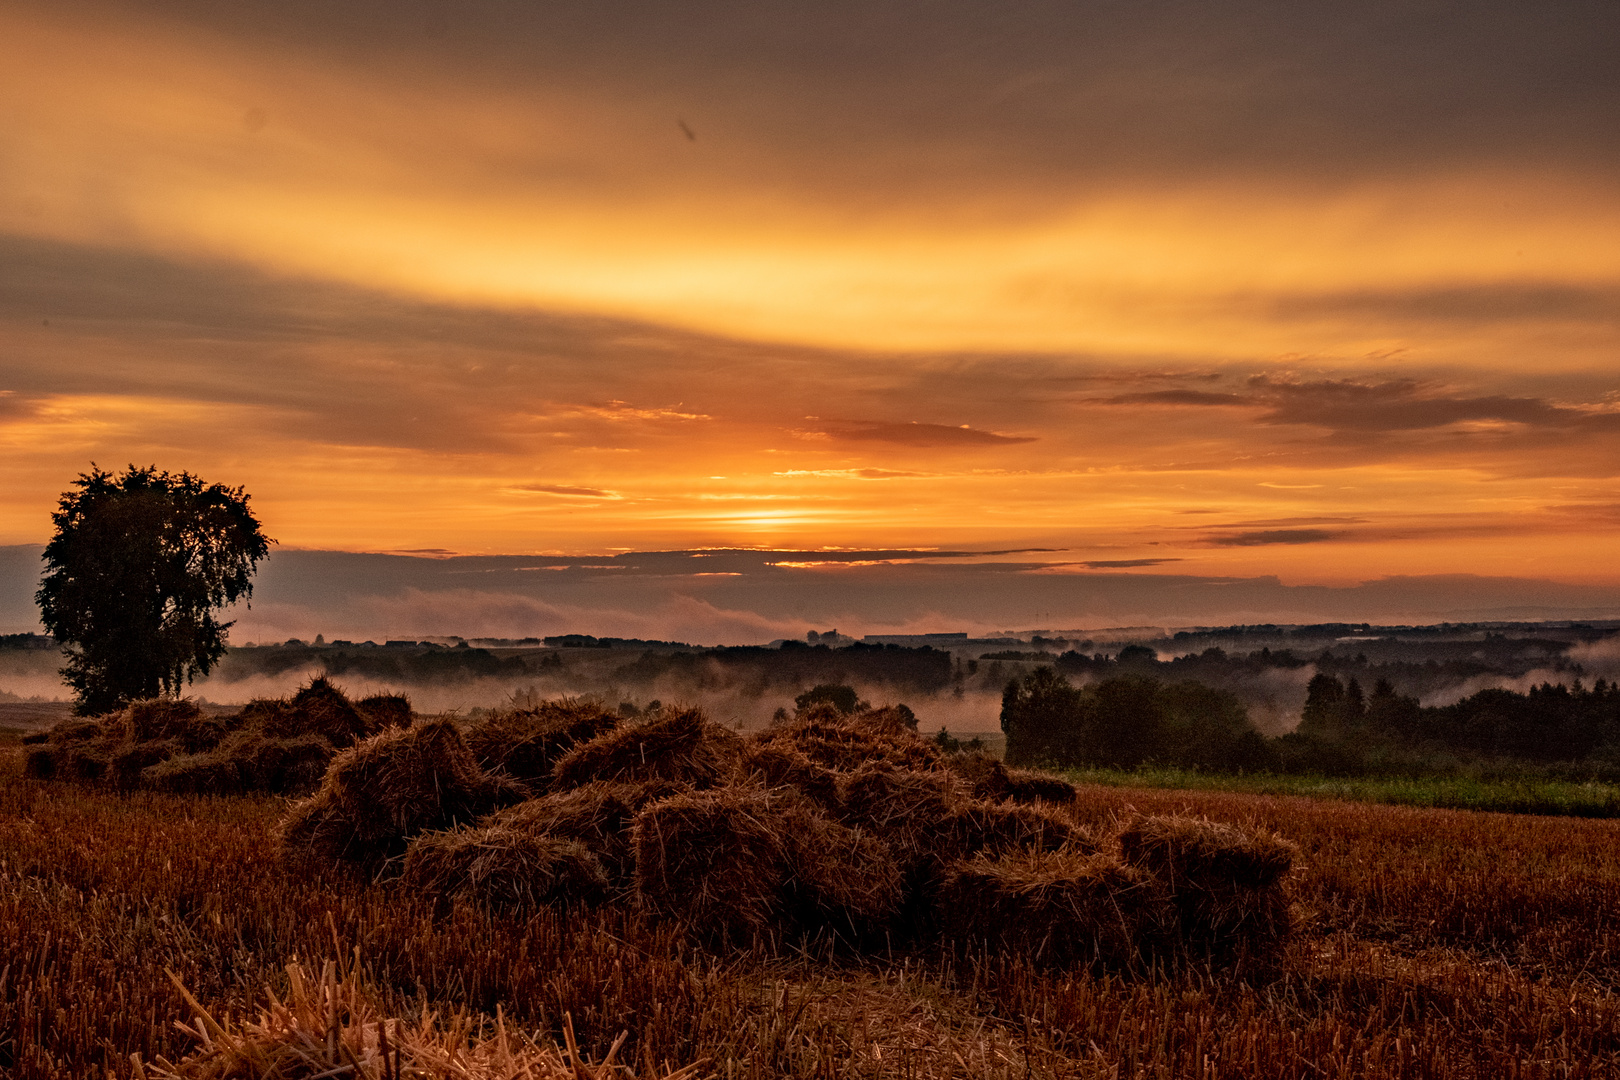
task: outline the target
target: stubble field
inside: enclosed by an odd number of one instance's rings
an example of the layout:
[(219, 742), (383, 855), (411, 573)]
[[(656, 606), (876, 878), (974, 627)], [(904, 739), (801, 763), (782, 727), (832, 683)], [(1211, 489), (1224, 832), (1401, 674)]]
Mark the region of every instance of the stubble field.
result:
[(1128, 811), (1189, 813), (1277, 829), (1302, 849), (1290, 887), (1304, 926), (1275, 958), (1230, 969), (1187, 964), (1174, 970), (1038, 970), (1020, 960), (979, 955), (864, 957), (708, 951), (626, 909), (508, 919), (339, 874), (293, 876), (278, 862), (269, 830), (285, 807), (283, 799), (127, 794), (22, 779), (20, 746), (0, 745), (0, 1075), (33, 1078), (131, 1075), (130, 1055), (178, 1059), (195, 1047), (173, 1022), (191, 1018), (167, 968), (215, 1015), (251, 1013), (269, 989), (286, 992), (285, 965), (358, 953), (385, 1005), (398, 1016), (465, 1009), (562, 1043), (568, 1017), (583, 1056), (599, 1062), (626, 1031), (618, 1059), (639, 1075), (661, 1075), (687, 1064), (715, 1076), (1438, 1077), (1608, 1077), (1620, 1071), (1620, 822), (1427, 810), (1271, 796), (1086, 787), (1074, 812), (1084, 823), (1105, 824)]

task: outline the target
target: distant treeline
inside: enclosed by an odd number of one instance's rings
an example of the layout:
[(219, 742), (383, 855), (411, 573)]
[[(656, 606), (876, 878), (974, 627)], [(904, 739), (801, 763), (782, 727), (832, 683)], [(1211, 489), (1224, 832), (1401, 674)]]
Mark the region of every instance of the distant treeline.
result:
[(1117, 675), (1084, 687), (1075, 687), (1054, 667), (1041, 667), (1007, 684), (1001, 715), (1009, 763), (1131, 768), (1148, 764), (1221, 771), (1265, 771), (1338, 775), (1445, 772), (1480, 764), (1574, 765), (1594, 775), (1620, 774), (1620, 686), (1600, 679), (1591, 687), (1544, 684), (1523, 693), (1489, 688), (1448, 706), (1426, 707), (1381, 679), (1368, 694), (1357, 680), (1321, 672), (1311, 679), (1301, 723), (1295, 731), (1273, 739), (1260, 734), (1250, 722), (1241, 700), (1229, 691), (1190, 680), (1171, 683), (1143, 675)]
[[(791, 694), (818, 684), (884, 685), (909, 693), (931, 694), (949, 686), (953, 677), (952, 654), (929, 647), (855, 644), (840, 648), (791, 642), (778, 649), (757, 646), (680, 649), (643, 641), (639, 649), (571, 635), (570, 644), (558, 649), (491, 650), (462, 643), (452, 647), (404, 642), (388, 646), (291, 642), (282, 645), (233, 650), (225, 668), (232, 678), (251, 673), (273, 675), (320, 670), (335, 678), (350, 677), (405, 684), (452, 682), (492, 677), (517, 680), (564, 672), (574, 661), (590, 665), (613, 684), (638, 685), (671, 675), (680, 685), (700, 690), (721, 687), (759, 694), (786, 690)], [(609, 669), (600, 666), (617, 660), (616, 653), (627, 658)]]

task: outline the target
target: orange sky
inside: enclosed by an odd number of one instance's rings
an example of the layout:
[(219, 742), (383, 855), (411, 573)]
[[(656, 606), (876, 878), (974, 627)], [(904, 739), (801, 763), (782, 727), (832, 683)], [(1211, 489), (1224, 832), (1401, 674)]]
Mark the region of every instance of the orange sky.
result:
[(1486, 5), (1458, 17), (1388, 5), (1034, 5), (986, 24), (972, 7), (698, 5), (679, 14), (635, 3), (608, 17), (589, 5), (288, 4), (233, 8), (174, 0), (157, 4), (8, 4), (0, 24), (0, 545), (42, 542), (55, 498), (83, 468), (149, 462), (248, 487), (269, 532), (290, 548), (585, 553), (672, 547), (1040, 547), (1059, 573), (1106, 567), (1339, 584), (1401, 574), (1473, 573), (1614, 584), (1620, 506), (1620, 144), (1613, 11)]

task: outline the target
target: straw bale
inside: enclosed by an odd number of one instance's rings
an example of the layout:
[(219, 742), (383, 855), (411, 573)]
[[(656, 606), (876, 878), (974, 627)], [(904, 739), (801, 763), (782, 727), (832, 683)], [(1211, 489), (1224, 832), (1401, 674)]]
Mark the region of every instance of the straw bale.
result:
[(485, 769), (500, 770), (538, 790), (544, 790), (558, 760), (577, 745), (588, 742), (614, 729), (619, 719), (594, 702), (571, 699), (542, 702), (534, 707), (496, 713), (470, 729), (466, 734), (467, 746)]
[(869, 765), (843, 777), (840, 790), (843, 823), (866, 830), (886, 841), (902, 868), (910, 869), (938, 858), (938, 843), (952, 816), (966, 796), (965, 784), (948, 771), (914, 772), (877, 765)]
[(473, 821), (497, 807), (519, 801), (524, 793), (519, 786), (482, 770), (466, 747), (455, 724), (446, 718), (403, 729), (390, 729), (334, 756), (316, 795), (293, 807), (281, 831), (284, 850), (300, 849), (310, 855), (369, 863), (402, 853), (409, 836)]
[(1000, 760), (983, 750), (950, 753), (944, 760), (945, 765), (967, 783), (974, 798), (999, 801), (1006, 796), (1008, 785), (1008, 770)]
[(689, 786), (673, 781), (655, 780), (642, 783), (594, 782), (580, 787), (531, 799), (501, 811), (484, 820), (486, 824), (576, 841), (596, 855), (615, 884), (628, 885), (634, 874), (634, 852), (630, 836), (636, 815), (644, 808), (663, 799), (692, 791)]
[(551, 789), (562, 790), (598, 780), (634, 782), (661, 779), (679, 781), (700, 789), (718, 786), (734, 776), (742, 756), (743, 742), (734, 732), (708, 721), (700, 709), (669, 710), (650, 720), (616, 728), (565, 753), (553, 769)]
[(223, 795), (239, 794), (246, 790), (241, 771), (234, 759), (212, 752), (174, 756), (153, 764), (143, 770), (139, 776), (140, 785), (151, 789), (175, 793)]
[(123, 732), (130, 741), (141, 743), (178, 739), (184, 744), (185, 752), (193, 753), (216, 746), (225, 734), (225, 726), (218, 721), (204, 716), (196, 703), (190, 699), (158, 698), (129, 703), (123, 719)]
[(859, 710), (847, 718), (853, 723), (881, 732), (891, 734), (915, 733), (917, 729), (917, 716), (907, 707), (896, 705), (887, 705), (872, 709)]
[(868, 764), (881, 764), (900, 769), (935, 770), (944, 768), (943, 757), (938, 749), (908, 730), (889, 730), (861, 721), (860, 716), (845, 716), (828, 707), (818, 706), (805, 710), (796, 718), (770, 727), (756, 736), (761, 745), (785, 745), (795, 748), (821, 767), (842, 771), (851, 771)]
[(156, 741), (145, 741), (127, 745), (112, 758), (111, 767), (113, 783), (120, 789), (131, 789), (140, 785), (142, 772), (151, 766), (186, 752), (185, 744), (178, 737)]
[(95, 742), (79, 744), (65, 749), (59, 761), (59, 773), (67, 778), (93, 782), (103, 778), (110, 763), (111, 748), (104, 739)]
[(1174, 883), (1204, 884), (1217, 883), (1262, 888), (1277, 884), (1291, 867), (1298, 848), (1273, 832), (1182, 816), (1138, 816), (1130, 820), (1118, 836), (1123, 858)]
[(198, 754), (176, 755), (157, 761), (139, 775), (142, 785), (159, 790), (205, 794), (234, 794), (252, 792), (291, 794), (307, 792), (318, 786), (335, 751), (323, 737), (314, 734), (284, 739), (268, 737), (256, 728), (236, 731), (213, 750)]
[(54, 779), (58, 771), (59, 750), (51, 747), (41, 747), (27, 752), (24, 764), (24, 776), (29, 779), (43, 780)]
[(37, 731), (28, 733), (22, 736), (20, 742), (24, 745), (39, 745), (48, 743), (50, 739), (49, 733), (45, 731)]
[(837, 773), (814, 762), (794, 746), (788, 744), (751, 742), (745, 747), (742, 763), (742, 775), (767, 787), (786, 787), (795, 789), (826, 810), (837, 812), (840, 806)]
[(1025, 852), (993, 859), (982, 855), (953, 865), (945, 873), (935, 897), (937, 925), (946, 939), (1025, 956), (1038, 963), (1064, 965), (1095, 963), (1114, 965), (1130, 963), (1163, 923), (1164, 896), (1152, 876), (1110, 856), (1067, 851)]
[(499, 823), (423, 834), (413, 839), (404, 858), (402, 880), (405, 887), (446, 900), (462, 897), (492, 911), (523, 914), (551, 905), (593, 904), (605, 898), (611, 885), (602, 863), (583, 843)]
[(825, 928), (856, 942), (877, 936), (900, 911), (905, 898), (903, 874), (887, 843), (872, 834), (831, 820), (807, 805), (787, 807), (781, 811), (778, 828), (784, 840), (790, 876), (788, 886), (796, 929), (811, 932)]
[(265, 733), (276, 738), (291, 738), (308, 735), (321, 735), (336, 747), (349, 747), (372, 732), (368, 721), (342, 691), (324, 676), (317, 676), (285, 703), (263, 702), (251, 703)]
[(788, 850), (781, 826), (780, 802), (762, 789), (731, 787), (677, 796), (652, 805), (637, 815), (633, 832), (638, 896), (653, 910), (684, 921), (695, 933), (722, 940), (743, 941), (765, 936), (782, 925), (785, 893), (790, 871)]
[(86, 741), (102, 736), (105, 732), (102, 723), (96, 720), (84, 719), (86, 720), (65, 720), (53, 726), (47, 734), (51, 743), (63, 744)]
[(367, 734), (374, 734), (391, 727), (409, 727), (414, 719), (409, 697), (401, 693), (373, 694), (359, 700), (355, 705), (365, 722)]
[(940, 829), (938, 845), (945, 857), (962, 858), (981, 852), (1001, 854), (1022, 850), (1048, 852), (1066, 848), (1088, 854), (1098, 850), (1098, 844), (1087, 831), (1061, 814), (1040, 806), (1001, 804), (978, 800), (964, 801), (953, 808)]
[(1072, 784), (1058, 777), (1032, 770), (1007, 769), (1006, 799), (1013, 802), (1026, 803), (1046, 802), (1065, 805), (1074, 803), (1078, 797), (1078, 789)]
[(1009, 769), (998, 759), (983, 750), (950, 754), (945, 760), (946, 765), (969, 784), (974, 798), (993, 801), (1026, 803), (1047, 802), (1066, 804), (1074, 802), (1077, 796), (1077, 789), (1062, 778), (1031, 770)]
[(1187, 817), (1137, 817), (1118, 834), (1122, 856), (1127, 862), (1155, 876), (1167, 890), (1174, 905), (1183, 944), (1196, 951), (1221, 952), (1266, 948), (1292, 932), (1293, 920), (1283, 885), (1298, 849), (1275, 833)]

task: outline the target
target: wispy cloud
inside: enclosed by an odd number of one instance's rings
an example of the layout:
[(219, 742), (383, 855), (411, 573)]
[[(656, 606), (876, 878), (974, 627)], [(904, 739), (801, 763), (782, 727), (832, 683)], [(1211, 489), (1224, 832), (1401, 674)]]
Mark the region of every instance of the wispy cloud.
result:
[(820, 420), (810, 416), (811, 425), (802, 430), (812, 434), (841, 441), (886, 443), (919, 448), (977, 447), (1026, 443), (1036, 441), (1034, 436), (1012, 436), (974, 428), (966, 424), (955, 426), (913, 421), (905, 422), (862, 420)]
[(592, 499), (606, 499), (615, 500), (624, 498), (621, 494), (603, 489), (564, 485), (538, 484), (514, 485), (510, 490), (532, 493)]

